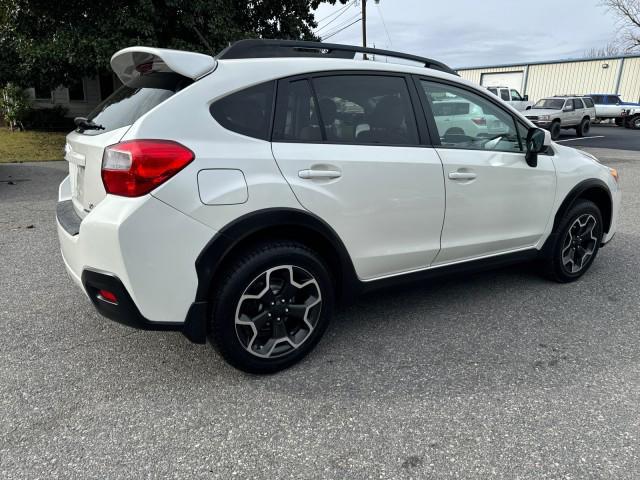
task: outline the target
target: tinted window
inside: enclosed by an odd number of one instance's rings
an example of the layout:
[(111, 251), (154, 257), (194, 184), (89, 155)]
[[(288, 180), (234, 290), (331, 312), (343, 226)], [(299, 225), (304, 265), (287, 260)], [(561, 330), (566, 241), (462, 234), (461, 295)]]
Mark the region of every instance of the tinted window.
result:
[(580, 109), (584, 109), (584, 106), (581, 99), (576, 99), (573, 99), (573, 103), (574, 107), (576, 110)]
[(498, 96), (498, 92), (496, 88), (488, 88), (489, 91), (493, 94), (497, 96)]
[(505, 89), (501, 89), (500, 92), (501, 99), (505, 101), (510, 101), (509, 90)]
[(594, 101), (590, 98), (583, 98), (583, 100), (587, 108), (591, 108), (594, 107)]
[(567, 109), (567, 111), (572, 111), (574, 110), (573, 101), (569, 99), (564, 103), (563, 109)]
[[(433, 118), (440, 138), (441, 145), (450, 148), (522, 152), (522, 142), (514, 118), (509, 114), (485, 98), (472, 92), (452, 86), (423, 80), (421, 82), (430, 109), (434, 114)], [(465, 114), (460, 114), (461, 109), (457, 106), (452, 108), (452, 105), (463, 105)]]
[(88, 135), (96, 135), (133, 124), (137, 119), (170, 97), (179, 90), (190, 84), (191, 80), (174, 73), (155, 72), (137, 77), (126, 85), (122, 86), (94, 109), (88, 116), (88, 120), (105, 127), (101, 130), (86, 130), (81, 133)]
[(363, 75), (338, 75), (312, 79), (316, 93), (326, 141), (335, 142), (360, 143), (394, 145), (415, 145), (419, 143), (416, 123), (406, 83), (403, 77)]
[(610, 104), (614, 105), (621, 102), (618, 96), (610, 95), (608, 96), (607, 97), (607, 103)]
[(602, 95), (592, 95), (591, 97), (596, 104), (602, 104), (604, 103), (603, 99), (604, 100)]
[(283, 141), (310, 142), (322, 142), (322, 134), (315, 99), (312, 94), (308, 80), (299, 80), (291, 82), (280, 82), (273, 139)]
[(517, 90), (512, 89), (511, 92), (511, 94), (512, 100), (517, 101), (522, 101), (522, 99), (520, 95), (517, 91)]
[(212, 104), (210, 108), (210, 112), (218, 123), (227, 129), (240, 134), (269, 141), (270, 135), (270, 126), (275, 82), (269, 82), (248, 88), (225, 97)]

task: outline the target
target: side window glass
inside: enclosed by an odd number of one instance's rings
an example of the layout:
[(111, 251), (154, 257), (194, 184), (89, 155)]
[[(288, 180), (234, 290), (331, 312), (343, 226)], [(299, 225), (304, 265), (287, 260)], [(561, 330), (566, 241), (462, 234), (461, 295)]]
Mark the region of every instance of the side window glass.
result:
[(512, 89), (511, 92), (511, 94), (512, 100), (517, 101), (522, 101), (522, 97), (520, 95), (517, 90)]
[(519, 152), (523, 151), (522, 142), (513, 117), (509, 114), (483, 97), (467, 90), (444, 84), (421, 80), (422, 87), (434, 118), (442, 146), (450, 148)]
[(498, 96), (498, 92), (496, 88), (489, 88), (488, 90), (493, 94), (497, 96)]
[(416, 123), (405, 79), (401, 77), (377, 75), (337, 75), (313, 78), (313, 86), (318, 99), (320, 115), (327, 141), (338, 143), (357, 143), (391, 145), (417, 145), (419, 142)]
[(584, 98), (583, 100), (587, 108), (593, 108), (594, 106), (594, 100), (593, 102), (592, 98)]
[(576, 98), (576, 99), (573, 100), (574, 107), (576, 110), (580, 109), (584, 109), (584, 106), (581, 100)]
[(502, 89), (500, 90), (501, 98), (502, 100), (506, 101), (510, 101), (509, 90), (507, 89)]
[(574, 107), (573, 100), (570, 99), (566, 101), (564, 105), (563, 110), (565, 109), (568, 111), (574, 111)]
[(274, 141), (321, 142), (322, 136), (315, 99), (312, 94), (308, 80), (299, 80), (291, 82), (283, 82), (279, 94), (279, 98), (276, 113), (273, 137)]
[(211, 105), (210, 112), (217, 122), (225, 128), (234, 132), (244, 135), (264, 140), (269, 140), (269, 130), (271, 119), (275, 82), (267, 82), (232, 94), (217, 101)]

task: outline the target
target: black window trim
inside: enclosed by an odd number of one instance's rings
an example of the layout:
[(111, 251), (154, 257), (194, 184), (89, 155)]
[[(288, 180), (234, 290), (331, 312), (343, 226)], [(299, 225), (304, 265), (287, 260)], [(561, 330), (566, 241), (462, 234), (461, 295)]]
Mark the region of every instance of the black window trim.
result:
[[(526, 148), (524, 144), (525, 139), (521, 138), (516, 124), (519, 124), (529, 131), (531, 127), (498, 102), (500, 99), (488, 91), (477, 90), (466, 85), (446, 79), (425, 75), (413, 75), (413, 76), (415, 86), (418, 90), (420, 99), (431, 135), (431, 144), (436, 148), (457, 150), (480, 151), (484, 151), (477, 149), (462, 149), (455, 147), (443, 146), (441, 142), (433, 114), (427, 100), (426, 95), (420, 84), (422, 80), (430, 82), (443, 84), (461, 89), (479, 96), (483, 98), (510, 116), (514, 122), (522, 151), (520, 152), (515, 152), (508, 150), (491, 150), (496, 152), (524, 155)], [(553, 155), (552, 149), (548, 149), (549, 155)]]
[[(418, 111), (418, 106), (421, 102), (414, 83), (411, 79), (411, 74), (401, 72), (374, 70), (326, 70), (306, 73), (277, 79), (276, 98), (286, 92), (286, 85), (299, 80), (307, 80), (316, 105), (318, 109), (318, 117), (321, 129), (322, 140), (290, 140), (274, 138), (276, 111), (282, 100), (276, 100), (273, 111), (273, 120), (270, 138), (271, 142), (284, 143), (316, 144), (321, 145), (371, 146), (409, 148), (424, 147), (432, 148), (431, 135), (423, 111)], [(395, 77), (403, 77), (409, 96), (409, 101), (416, 125), (418, 144), (391, 144), (367, 142), (343, 142), (327, 140), (325, 132), (313, 79), (317, 78), (339, 76), (354, 76), (352, 75)]]

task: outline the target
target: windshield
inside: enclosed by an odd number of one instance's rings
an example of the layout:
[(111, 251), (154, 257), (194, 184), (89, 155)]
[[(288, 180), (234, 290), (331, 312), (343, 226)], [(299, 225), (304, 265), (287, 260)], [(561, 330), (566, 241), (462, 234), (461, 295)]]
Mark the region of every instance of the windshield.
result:
[(162, 103), (178, 91), (191, 83), (191, 80), (175, 73), (155, 72), (134, 79), (118, 89), (90, 113), (87, 120), (104, 128), (92, 130), (81, 128), (77, 131), (86, 135), (97, 135), (133, 124), (136, 120), (156, 106)]
[(549, 98), (547, 99), (542, 99), (537, 102), (532, 108), (537, 109), (551, 109), (558, 110), (562, 109), (565, 101), (564, 99), (554, 98)]

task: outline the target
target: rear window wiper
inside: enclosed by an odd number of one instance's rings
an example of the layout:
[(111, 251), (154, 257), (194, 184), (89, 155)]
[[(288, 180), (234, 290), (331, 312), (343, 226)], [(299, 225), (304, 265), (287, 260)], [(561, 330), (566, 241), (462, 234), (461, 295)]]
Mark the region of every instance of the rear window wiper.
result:
[(74, 120), (75, 125), (82, 130), (104, 130), (105, 128), (103, 125), (97, 124), (91, 121), (84, 117), (76, 117)]

